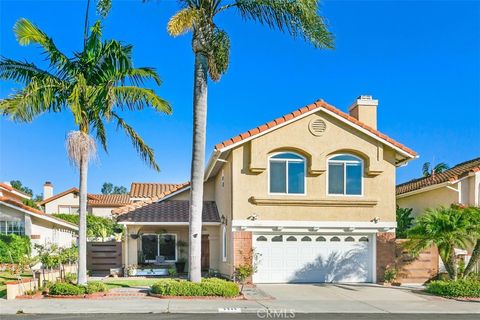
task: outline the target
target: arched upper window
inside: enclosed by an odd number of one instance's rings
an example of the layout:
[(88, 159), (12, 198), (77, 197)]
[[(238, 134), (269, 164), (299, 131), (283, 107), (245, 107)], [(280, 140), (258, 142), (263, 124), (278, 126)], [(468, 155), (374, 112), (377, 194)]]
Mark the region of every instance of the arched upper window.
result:
[(362, 191), (363, 185), (362, 181), (363, 173), (363, 161), (359, 158), (355, 156), (347, 154), (332, 156), (328, 161), (328, 195), (362, 195)]
[(305, 158), (295, 153), (288, 152), (286, 153), (279, 153), (270, 157), (269, 162), (269, 193), (286, 194), (305, 194), (305, 171), (306, 163)]

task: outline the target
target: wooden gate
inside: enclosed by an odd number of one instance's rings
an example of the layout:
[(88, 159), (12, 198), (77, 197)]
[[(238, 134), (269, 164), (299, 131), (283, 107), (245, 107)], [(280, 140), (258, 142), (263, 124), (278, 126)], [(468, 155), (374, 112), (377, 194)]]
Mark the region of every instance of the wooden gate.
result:
[(115, 268), (122, 268), (122, 242), (111, 242), (87, 242), (87, 268), (93, 276), (104, 276), (110, 274), (110, 269)]

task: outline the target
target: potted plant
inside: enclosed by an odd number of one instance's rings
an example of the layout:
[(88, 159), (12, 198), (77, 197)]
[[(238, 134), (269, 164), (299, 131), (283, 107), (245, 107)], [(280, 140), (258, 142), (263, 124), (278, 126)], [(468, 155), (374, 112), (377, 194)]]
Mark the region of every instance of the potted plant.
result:
[(398, 272), (396, 268), (392, 267), (387, 267), (384, 274), (384, 285), (387, 286), (391, 286), (392, 283), (396, 280)]
[(185, 241), (181, 240), (180, 240), (178, 241), (177, 242), (177, 246), (179, 250), (179, 258), (175, 264), (176, 269), (177, 273), (183, 273), (185, 269), (186, 261), (185, 255), (187, 244)]
[(126, 272), (127, 276), (135, 276), (137, 272), (137, 265), (133, 264), (132, 265), (128, 265), (125, 269), (125, 274)]

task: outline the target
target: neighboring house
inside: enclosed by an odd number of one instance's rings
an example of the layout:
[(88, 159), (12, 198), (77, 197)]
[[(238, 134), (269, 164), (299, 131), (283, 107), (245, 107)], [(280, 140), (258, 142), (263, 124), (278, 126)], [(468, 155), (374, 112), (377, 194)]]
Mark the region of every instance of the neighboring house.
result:
[[(375, 282), (381, 279), (386, 266), (394, 260), (394, 254), (386, 243), (395, 239), (395, 168), (415, 158), (417, 153), (376, 130), (377, 101), (368, 96), (360, 96), (346, 114), (321, 100), (216, 145), (205, 172), (202, 242), (202, 269), (216, 269), (227, 276), (233, 276), (235, 266), (255, 260), (259, 271), (252, 277), (255, 283), (312, 282)], [(125, 266), (158, 261), (174, 262), (186, 258), (189, 251), (177, 246), (180, 240), (188, 242), (188, 228), (189, 184), (170, 190), (157, 199), (135, 203), (112, 211), (127, 229), (123, 255)]]
[[(78, 214), (79, 208), (79, 192), (78, 188), (71, 188), (53, 196), (53, 187), (50, 182), (46, 182), (44, 186), (44, 200), (38, 203), (38, 205), (44, 208), (44, 212), (48, 214), (61, 213), (74, 214)], [(129, 195), (125, 194), (111, 194), (107, 195), (99, 194), (87, 194), (87, 209), (88, 213), (98, 216), (105, 217), (110, 217), (112, 209), (120, 207), (130, 203)]]
[(15, 234), (28, 236), (31, 240), (32, 244), (56, 244), (61, 247), (70, 247), (76, 240), (75, 232), (79, 229), (75, 225), (47, 214), (37, 209), (28, 206), (20, 202), (24, 199), (30, 199), (30, 196), (19, 191), (4, 183), (0, 183), (0, 234)]
[(428, 208), (435, 208), (441, 206), (449, 206), (452, 204), (461, 204), (466, 205), (479, 206), (480, 202), (480, 158), (476, 158), (459, 164), (443, 172), (427, 177), (416, 179), (397, 185), (396, 189), (397, 205), (403, 208), (413, 208), (412, 213), (416, 216), (422, 214)]
[[(87, 209), (88, 213), (102, 217), (111, 217), (112, 210), (126, 205), (131, 203), (153, 199), (157, 199), (170, 191), (183, 185), (184, 184), (172, 184), (146, 183), (132, 182), (129, 194), (87, 194)], [(55, 195), (53, 193), (53, 186), (51, 182), (44, 183), (44, 190), (43, 194), (44, 200), (37, 204), (44, 208), (44, 212), (49, 214), (58, 213), (78, 214), (79, 210), (79, 192), (78, 188), (71, 188)]]

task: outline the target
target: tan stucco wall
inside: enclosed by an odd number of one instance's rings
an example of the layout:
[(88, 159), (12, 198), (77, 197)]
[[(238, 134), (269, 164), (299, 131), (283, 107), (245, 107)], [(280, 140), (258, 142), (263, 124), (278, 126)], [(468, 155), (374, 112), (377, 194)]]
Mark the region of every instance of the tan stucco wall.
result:
[(89, 207), (88, 209), (89, 213), (90, 213), (96, 216), (107, 218), (111, 218), (112, 216), (112, 215), (111, 211), (117, 207)]
[[(413, 208), (412, 214), (415, 216), (422, 214), (427, 208), (435, 208), (439, 206), (448, 206), (454, 203), (458, 203), (458, 193), (455, 191), (444, 187), (416, 194), (410, 196), (397, 199), (397, 205), (402, 208)], [(457, 185), (452, 185), (453, 188), (457, 188)]]
[[(395, 221), (395, 155), (393, 150), (383, 146), (373, 139), (355, 130), (336, 119), (322, 112), (318, 112), (314, 114), (271, 132), (233, 150), (233, 219), (244, 219), (256, 212), (260, 220), (278, 220), (369, 221), (378, 216), (383, 221)], [(307, 172), (306, 195), (299, 195), (281, 196), (268, 194), (268, 156), (274, 152), (290, 150), (302, 154), (307, 158)], [(364, 193), (362, 197), (352, 196), (327, 196), (327, 161), (328, 157), (337, 153), (352, 153), (364, 159)], [(347, 202), (354, 200), (369, 200), (377, 202), (373, 207), (360, 207), (316, 206), (298, 205), (294, 207), (277, 205), (263, 206), (251, 204), (248, 200), (251, 196), (260, 198), (275, 199), (340, 200)], [(311, 134), (308, 127), (310, 120), (320, 118), (327, 123), (327, 131), (320, 137)], [(261, 173), (251, 173), (251, 166)]]
[(59, 206), (74, 206), (78, 207), (79, 205), (79, 198), (74, 193), (70, 193), (51, 201), (45, 204), (45, 212), (49, 214), (58, 213), (68, 213), (66, 212), (59, 212)]

